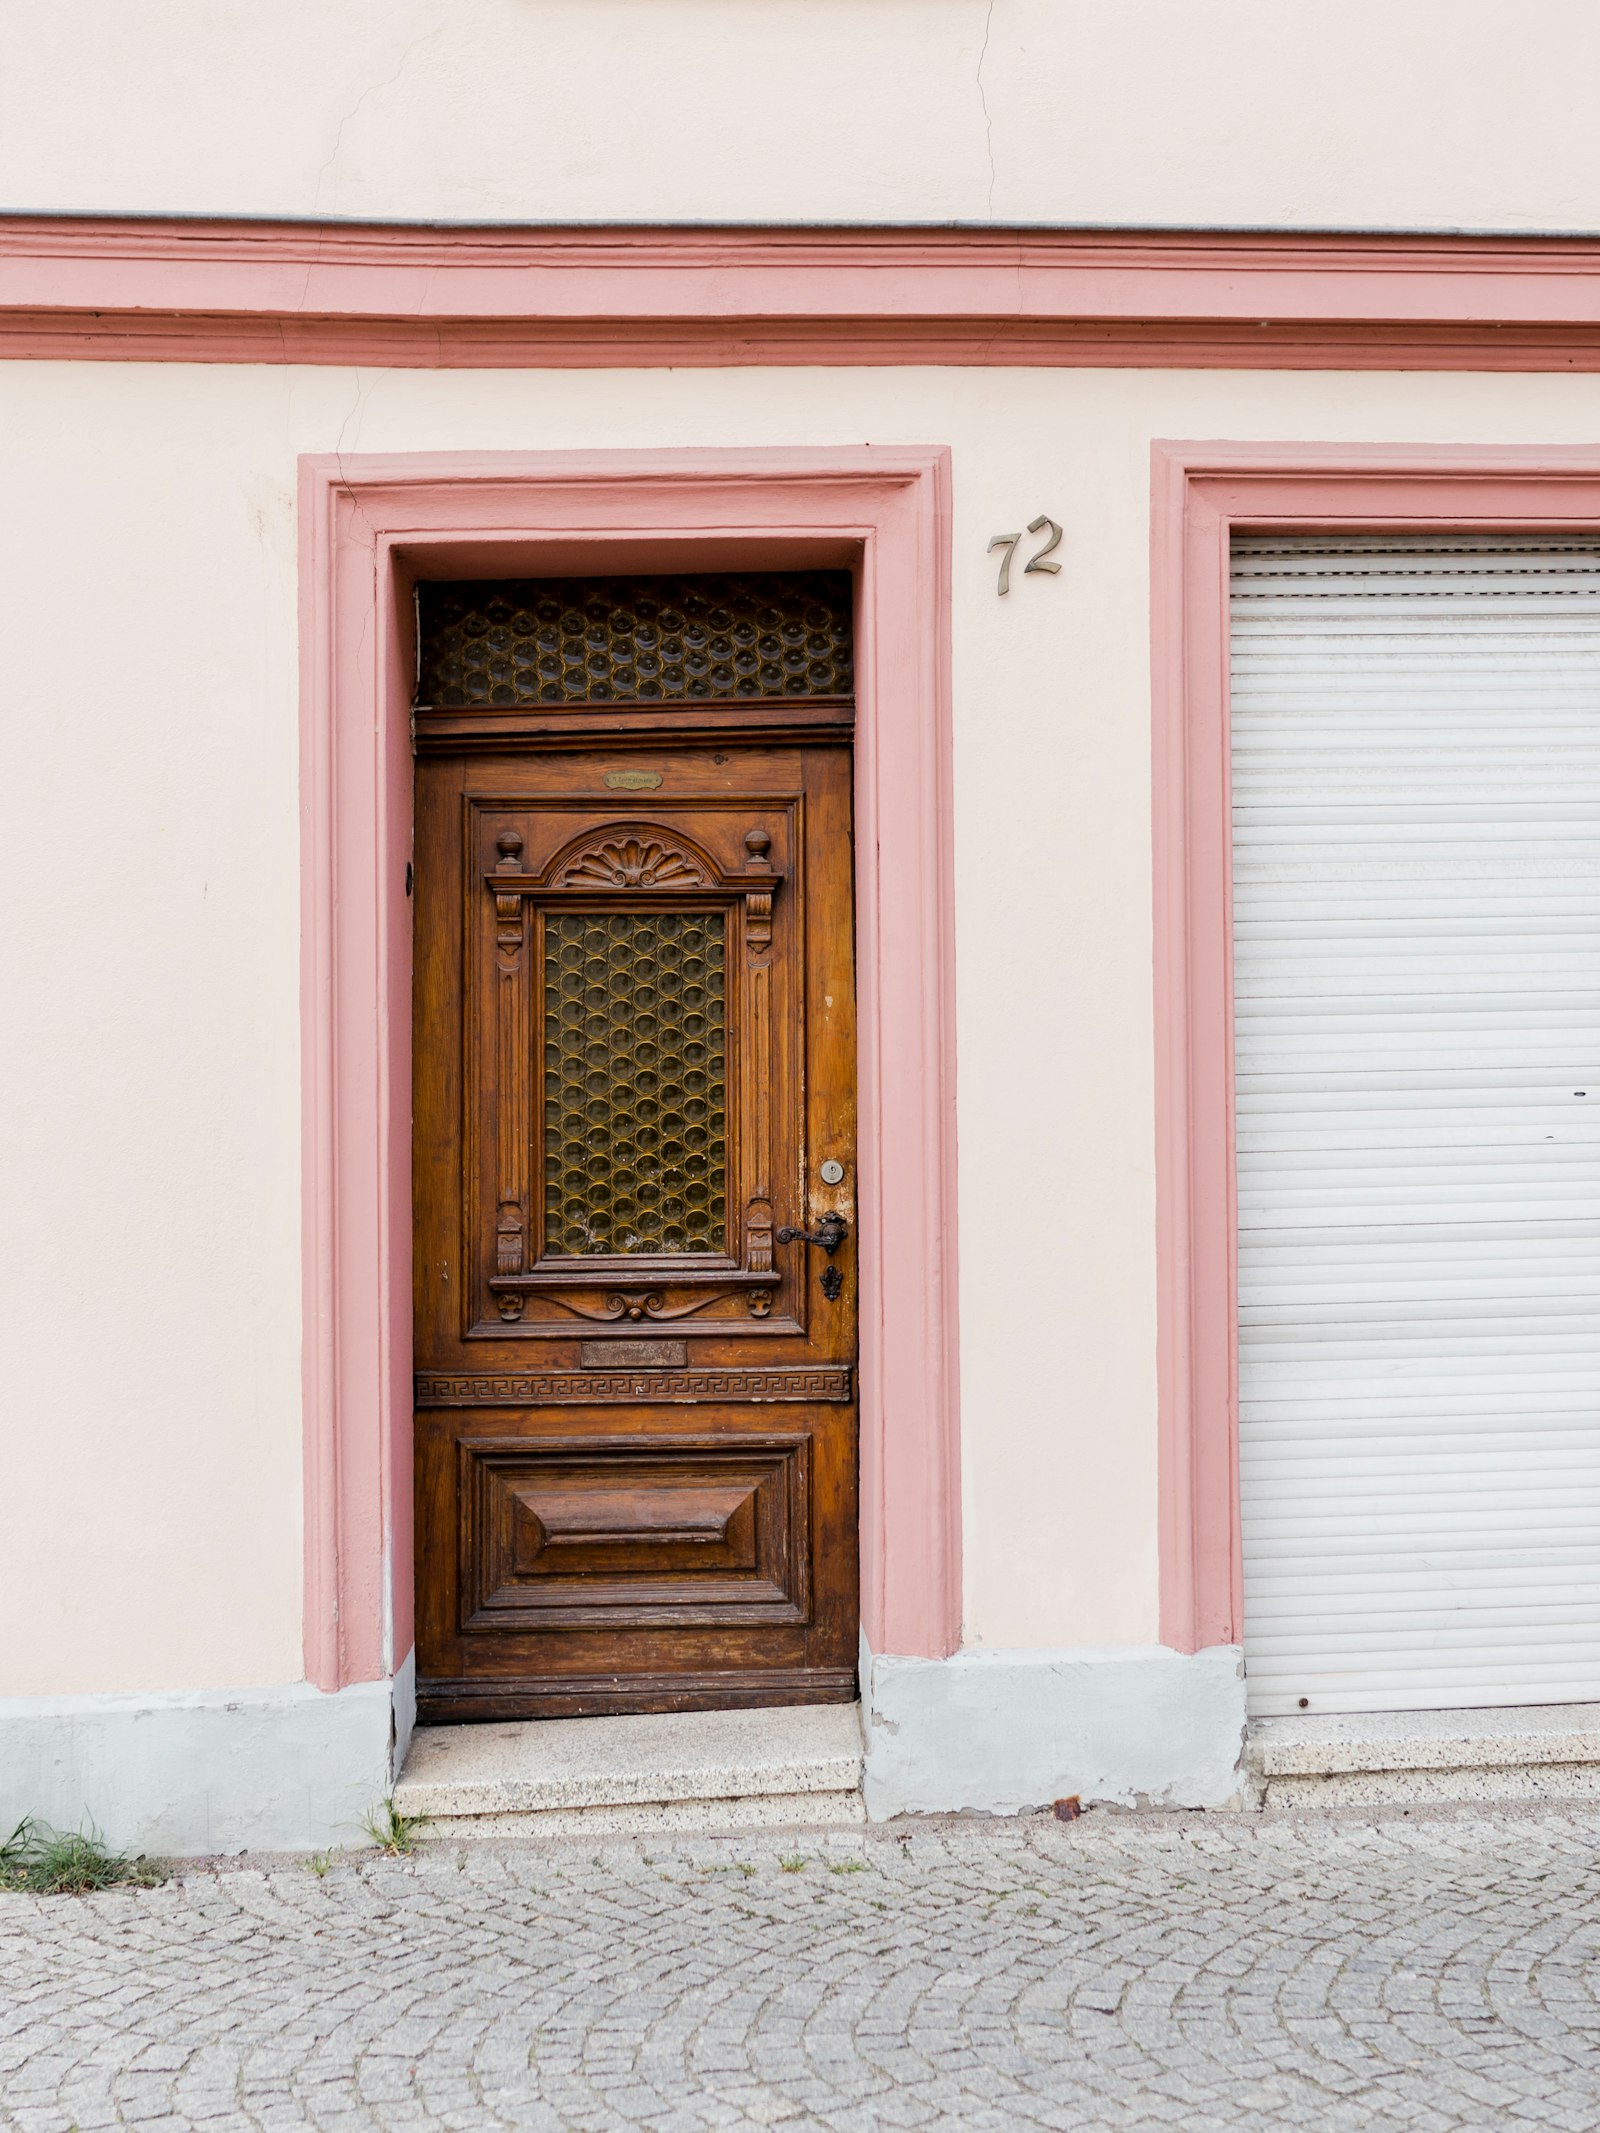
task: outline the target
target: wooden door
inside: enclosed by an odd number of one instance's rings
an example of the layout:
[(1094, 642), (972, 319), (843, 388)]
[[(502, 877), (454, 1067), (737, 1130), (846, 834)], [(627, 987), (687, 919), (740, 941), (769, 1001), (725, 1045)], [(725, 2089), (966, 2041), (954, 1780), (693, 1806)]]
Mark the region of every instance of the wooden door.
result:
[(641, 746), (433, 756), (418, 763), (415, 880), (415, 1316), (419, 1710), (430, 1720), (657, 1710), (847, 1698), (855, 1693), (857, 1590), (855, 1121), (850, 749), (835, 739)]

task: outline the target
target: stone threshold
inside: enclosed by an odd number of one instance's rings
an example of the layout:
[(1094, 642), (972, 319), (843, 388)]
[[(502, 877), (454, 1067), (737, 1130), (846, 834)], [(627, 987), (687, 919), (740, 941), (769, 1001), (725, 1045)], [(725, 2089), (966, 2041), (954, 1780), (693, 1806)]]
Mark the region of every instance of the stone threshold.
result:
[(861, 1791), (862, 1745), (858, 1706), (837, 1704), (675, 1714), (418, 1727), (394, 1794), (400, 1812), (427, 1816), (430, 1836), (499, 1838), (538, 1834), (741, 1830), (760, 1827), (853, 1825), (866, 1821)]
[(1248, 1729), (1245, 1763), (1254, 1799), (1266, 1811), (1385, 1804), (1577, 1799), (1600, 1797), (1600, 1704), (1557, 1705), (1393, 1713), (1296, 1715), (1253, 1720)]

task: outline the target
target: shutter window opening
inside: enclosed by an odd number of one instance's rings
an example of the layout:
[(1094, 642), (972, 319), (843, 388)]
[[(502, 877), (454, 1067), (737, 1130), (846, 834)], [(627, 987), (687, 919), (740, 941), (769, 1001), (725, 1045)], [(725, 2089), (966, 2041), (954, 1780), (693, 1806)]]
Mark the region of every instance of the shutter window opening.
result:
[(1600, 540), (1243, 537), (1234, 543), (1231, 599), (1234, 954), (1241, 1484), (1249, 1702), (1253, 1715), (1600, 1701)]

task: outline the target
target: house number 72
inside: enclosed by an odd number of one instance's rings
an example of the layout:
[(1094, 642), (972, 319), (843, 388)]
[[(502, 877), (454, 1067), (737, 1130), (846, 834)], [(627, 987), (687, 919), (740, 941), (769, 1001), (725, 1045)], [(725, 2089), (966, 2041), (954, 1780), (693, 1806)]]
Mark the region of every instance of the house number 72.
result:
[[(1041, 515), (1030, 522), (1027, 531), (1041, 534), (1048, 528), (1050, 537), (1031, 557), (1024, 566), (1024, 575), (1036, 572), (1047, 574), (1059, 573), (1062, 565), (1049, 559), (1062, 539), (1062, 527), (1047, 515)], [(998, 596), (1003, 597), (1009, 593), (1011, 567), (1014, 553), (1022, 538), (1021, 532), (1010, 535), (995, 535), (988, 545), (991, 552), (997, 547), (1005, 550), (1000, 566), (998, 577)]]

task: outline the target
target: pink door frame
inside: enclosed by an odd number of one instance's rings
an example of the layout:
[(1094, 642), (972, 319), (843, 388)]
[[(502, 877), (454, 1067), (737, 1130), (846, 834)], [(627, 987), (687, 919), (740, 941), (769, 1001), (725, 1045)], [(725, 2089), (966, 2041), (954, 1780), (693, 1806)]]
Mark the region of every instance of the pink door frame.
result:
[(1289, 533), (1460, 532), (1600, 533), (1600, 453), (1591, 448), (1341, 447), (1159, 442), (1152, 451), (1152, 640), (1161, 1636), (1183, 1652), (1240, 1641), (1244, 1624), (1238, 1484), (1228, 616), (1229, 542), (1235, 528)]
[(959, 1641), (960, 1592), (949, 648), (949, 453), (936, 447), (833, 451), (565, 452), (521, 455), (305, 456), (300, 463), (302, 668), (305, 1615), (306, 1678), (326, 1690), (391, 1674), (411, 1648), (410, 928), (404, 881), (411, 840), (409, 588), (415, 576), (854, 563), (859, 567), (856, 841), (860, 1022), (862, 1612), (873, 1650), (941, 1657)]

